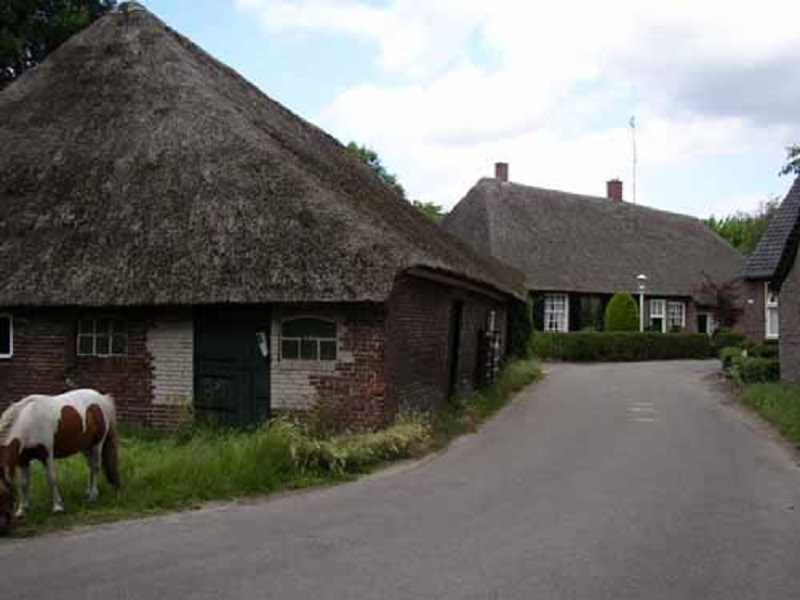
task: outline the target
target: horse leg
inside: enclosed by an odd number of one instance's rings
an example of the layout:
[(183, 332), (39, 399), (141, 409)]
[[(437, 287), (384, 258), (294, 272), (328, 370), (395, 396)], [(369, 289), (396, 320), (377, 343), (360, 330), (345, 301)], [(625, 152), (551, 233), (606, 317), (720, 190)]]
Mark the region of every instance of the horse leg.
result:
[(24, 518), (30, 507), (29, 485), (30, 481), (30, 464), (19, 464), (19, 471), (20, 477), (19, 481), (20, 501), (17, 511), (15, 513), (15, 518)]
[(101, 450), (100, 445), (96, 445), (89, 448), (84, 452), (89, 470), (89, 481), (85, 491), (87, 502), (91, 503), (97, 501), (99, 494), (97, 485), (98, 483), (98, 475), (100, 466)]
[(57, 514), (58, 513), (65, 513), (65, 507), (58, 488), (56, 467), (55, 463), (55, 459), (50, 452), (45, 462), (47, 481), (51, 489), (52, 501), (52, 512)]

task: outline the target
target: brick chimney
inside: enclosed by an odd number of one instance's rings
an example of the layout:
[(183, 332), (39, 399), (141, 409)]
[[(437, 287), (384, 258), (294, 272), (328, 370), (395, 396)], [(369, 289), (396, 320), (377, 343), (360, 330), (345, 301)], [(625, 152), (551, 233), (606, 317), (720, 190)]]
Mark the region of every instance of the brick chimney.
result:
[(613, 179), (608, 181), (607, 182), (607, 197), (613, 201), (619, 202), (623, 202), (623, 184), (621, 180), (617, 179)]
[(502, 182), (508, 182), (509, 176), (509, 167), (508, 163), (502, 162), (496, 162), (495, 165), (495, 179)]

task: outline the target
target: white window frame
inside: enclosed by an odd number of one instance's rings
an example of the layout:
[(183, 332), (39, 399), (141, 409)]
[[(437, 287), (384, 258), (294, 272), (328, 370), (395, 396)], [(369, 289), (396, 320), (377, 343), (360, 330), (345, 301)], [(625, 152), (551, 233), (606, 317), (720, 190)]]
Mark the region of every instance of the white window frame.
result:
[[(545, 332), (561, 333), (565, 333), (569, 331), (569, 295), (565, 293), (548, 293), (544, 295), (543, 303), (544, 301), (544, 320), (543, 327)], [(556, 299), (563, 300), (563, 311), (548, 310), (548, 302)], [(560, 313), (561, 318), (560, 322), (556, 323), (556, 328), (550, 328), (550, 320), (549, 316), (552, 314), (558, 315)]]
[[(286, 317), (279, 322), (279, 344), (280, 360), (283, 362), (298, 362), (311, 363), (334, 364), (339, 360), (340, 351), (339, 346), (339, 340), (340, 328), (336, 320), (315, 315), (303, 315), (299, 316)], [(283, 336), (283, 330), (284, 324), (297, 320), (314, 320), (331, 324), (334, 326), (334, 337), (305, 336), (303, 337)], [(283, 345), (284, 341), (297, 342), (298, 356), (295, 358), (288, 358), (284, 356), (283, 349)], [(316, 346), (316, 358), (302, 358), (302, 343), (305, 342), (314, 342)], [(335, 354), (334, 358), (322, 358), (322, 342), (334, 342)]]
[[(110, 358), (123, 358), (129, 356), (129, 343), (130, 341), (128, 319), (110, 316), (87, 316), (78, 319), (76, 339), (76, 356), (81, 357)], [(97, 329), (97, 321), (106, 320), (110, 323), (107, 335), (109, 345), (107, 353), (99, 353), (97, 350), (97, 339), (104, 334), (98, 334)], [(125, 335), (125, 353), (114, 353), (114, 335)], [(81, 338), (90, 338), (92, 341), (92, 352), (89, 353), (81, 351)], [(81, 322), (92, 322), (92, 332), (81, 332)], [(124, 323), (124, 331), (117, 331), (114, 326), (114, 323)]]
[(665, 332), (671, 332), (672, 327), (670, 313), (670, 308), (676, 306), (681, 306), (681, 322), (680, 326), (682, 330), (685, 330), (686, 312), (686, 303), (682, 301), (671, 301), (666, 303), (666, 307)]
[[(780, 334), (779, 315), (779, 300), (778, 295), (771, 292), (769, 288), (769, 284), (765, 283), (764, 287), (765, 291), (765, 339), (778, 339)], [(773, 332), (770, 329), (770, 311), (773, 310), (778, 314), (778, 330)]]
[(9, 321), (9, 352), (0, 354), (0, 359), (8, 359), (13, 358), (14, 344), (14, 336), (13, 315), (10, 313), (0, 312), (0, 318), (7, 318)]
[[(651, 327), (653, 323), (653, 319), (657, 318), (661, 318), (661, 330), (663, 334), (666, 330), (666, 300), (655, 298), (650, 300), (650, 306), (649, 323)], [(660, 311), (655, 310), (656, 306), (660, 307)]]

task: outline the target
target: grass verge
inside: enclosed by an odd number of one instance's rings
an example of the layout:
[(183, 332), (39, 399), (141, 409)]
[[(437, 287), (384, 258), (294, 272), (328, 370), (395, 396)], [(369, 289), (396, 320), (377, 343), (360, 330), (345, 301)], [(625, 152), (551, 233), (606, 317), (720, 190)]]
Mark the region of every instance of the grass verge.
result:
[(800, 445), (800, 387), (785, 383), (771, 382), (765, 383), (744, 384), (741, 389), (742, 400), (745, 405), (751, 407), (763, 418), (778, 428), (781, 434), (795, 444)]
[(15, 537), (34, 535), (53, 530), (198, 507), (211, 500), (228, 500), (343, 481), (371, 471), (390, 461), (418, 457), (443, 446), (455, 436), (471, 431), (502, 407), (514, 393), (540, 378), (541, 371), (536, 361), (516, 361), (507, 365), (494, 385), (482, 391), (454, 399), (446, 408), (434, 415), (401, 415), (391, 427), (375, 432), (334, 436), (323, 439), (313, 438), (303, 424), (285, 419), (274, 420), (269, 426), (249, 431), (223, 431), (200, 427), (169, 435), (127, 428), (120, 431), (120, 464), (123, 487), (115, 491), (103, 479), (100, 484), (100, 500), (89, 507), (82, 497), (88, 470), (81, 455), (58, 461), (59, 484), (68, 509), (67, 515), (51, 515), (50, 494), (45, 485), (43, 470), (37, 462), (32, 467), (31, 510), (25, 522), (18, 523), (12, 532)]

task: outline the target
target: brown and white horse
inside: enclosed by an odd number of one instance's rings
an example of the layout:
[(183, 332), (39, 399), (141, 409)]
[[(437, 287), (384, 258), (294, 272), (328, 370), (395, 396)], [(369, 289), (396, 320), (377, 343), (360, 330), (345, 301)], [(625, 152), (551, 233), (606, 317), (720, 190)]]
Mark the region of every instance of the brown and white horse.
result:
[(89, 468), (89, 480), (86, 490), (87, 500), (91, 502), (98, 498), (97, 479), (101, 463), (107, 479), (116, 488), (119, 484), (117, 457), (116, 414), (113, 398), (90, 389), (81, 389), (54, 396), (32, 395), (10, 406), (0, 417), (0, 530), (10, 526), (14, 501), (15, 471), (20, 468), (20, 501), (15, 516), (24, 517), (30, 506), (29, 491), (29, 463), (36, 458), (44, 463), (48, 482), (52, 495), (52, 509), (54, 513), (64, 512), (65, 508), (58, 489), (55, 460), (81, 452), (85, 454)]

